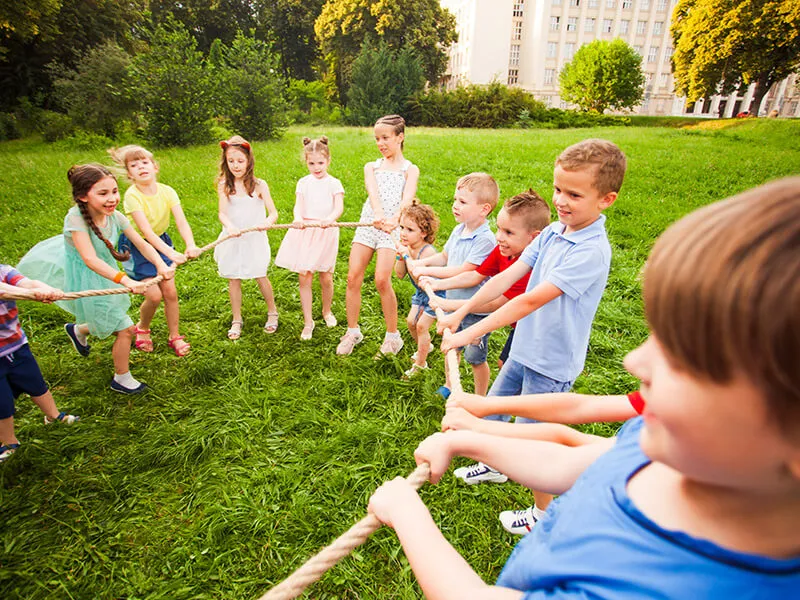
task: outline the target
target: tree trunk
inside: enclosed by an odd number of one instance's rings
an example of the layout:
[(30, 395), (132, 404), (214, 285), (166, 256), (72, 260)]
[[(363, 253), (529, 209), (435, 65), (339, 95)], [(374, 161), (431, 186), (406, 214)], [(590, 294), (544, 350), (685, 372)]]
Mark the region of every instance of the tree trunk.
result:
[[(764, 97), (768, 92), (773, 83), (770, 79), (770, 73), (764, 73), (757, 80), (753, 99), (754, 107), (752, 114), (757, 117), (759, 116), (759, 110)], [(747, 111), (747, 108), (743, 109)]]

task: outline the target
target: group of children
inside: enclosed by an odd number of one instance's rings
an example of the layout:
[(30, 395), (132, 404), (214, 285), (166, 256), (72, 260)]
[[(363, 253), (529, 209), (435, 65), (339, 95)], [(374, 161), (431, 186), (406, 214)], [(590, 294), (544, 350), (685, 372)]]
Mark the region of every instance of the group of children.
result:
[[(347, 329), (335, 351), (347, 355), (364, 339), (358, 323), (365, 270), (375, 254), (375, 281), (387, 330), (378, 354), (396, 354), (403, 348), (391, 272), (415, 285), (406, 325), (417, 346), (407, 378), (427, 368), (433, 323), (443, 335), (442, 351), (459, 349), (473, 369), (475, 394), (450, 393), (448, 381), (438, 391), (449, 400), (443, 430), (420, 444), (415, 458), (429, 464), (436, 483), (457, 454), (479, 461), (454, 473), (468, 484), (516, 480), (537, 491), (533, 507), (500, 513), (501, 524), (511, 533), (527, 533), (510, 558), (496, 585), (488, 587), (444, 539), (415, 491), (402, 478), (385, 484), (371, 497), (370, 511), (395, 529), (425, 594), (430, 598), (661, 597), (722, 597), (754, 590), (752, 596), (788, 597), (800, 582), (800, 382), (797, 375), (800, 285), (800, 180), (780, 182), (701, 209), (672, 226), (657, 243), (644, 272), (644, 297), (651, 338), (626, 358), (625, 367), (642, 382), (639, 393), (598, 399), (568, 393), (585, 363), (591, 326), (608, 278), (611, 254), (603, 212), (616, 201), (626, 169), (626, 156), (611, 142), (590, 139), (567, 148), (555, 161), (553, 203), (558, 219), (550, 224), (550, 207), (531, 189), (509, 199), (498, 212), (496, 235), (486, 221), (500, 200), (497, 182), (487, 173), (471, 173), (457, 180), (452, 212), (457, 224), (440, 252), (433, 247), (439, 223), (434, 210), (415, 199), (420, 170), (403, 157), (404, 121), (394, 114), (377, 120), (374, 131), (381, 158), (364, 166), (367, 199), (360, 220), (374, 225), (357, 228), (350, 253), (346, 297)], [(154, 350), (149, 323), (163, 298), (172, 350), (181, 357), (191, 349), (180, 333), (174, 267), (199, 253), (174, 190), (155, 181), (158, 167), (148, 151), (128, 146), (111, 153), (133, 182), (123, 205), (136, 227), (116, 208), (120, 198), (114, 175), (100, 164), (72, 167), (69, 176), (76, 205), (65, 218), (64, 235), (36, 245), (15, 270), (2, 265), (3, 285), (30, 287), (43, 300), (60, 302), (77, 317), (66, 332), (81, 355), (89, 354), (88, 335), (115, 335), (113, 389), (132, 394), (145, 388), (127, 370), (131, 342), (145, 353)], [(268, 307), (267, 333), (278, 329), (278, 312), (266, 271), (271, 257), (265, 231), (279, 217), (266, 182), (255, 177), (251, 145), (238, 136), (223, 142), (218, 189), (222, 236), (232, 236), (214, 250), (220, 275), (228, 279), (233, 317), (228, 338), (242, 335), (241, 280), (256, 279)], [(274, 262), (299, 274), (304, 341), (313, 337), (312, 279), (319, 272), (324, 323), (336, 326), (331, 304), (339, 229), (308, 225), (332, 225), (343, 212), (342, 183), (328, 174), (330, 151), (325, 137), (302, 142), (309, 175), (297, 182), (294, 227), (286, 234)], [(46, 421), (78, 419), (58, 412), (28, 350), (11, 302), (0, 302), (0, 359), (7, 384), (0, 395), (1, 459), (19, 446), (13, 435), (13, 397), (27, 391), (46, 413)], [(108, 287), (108, 280), (146, 295), (136, 325), (127, 315), (128, 295), (62, 301), (63, 291)], [(501, 369), (490, 389), (487, 350), (490, 332), (514, 325), (501, 355)], [(558, 424), (630, 419), (615, 439), (597, 438)], [(187, 249), (179, 254), (165, 232), (173, 215)], [(164, 277), (157, 286), (145, 284), (155, 274)], [(436, 307), (449, 314), (436, 321)], [(545, 514), (554, 494), (562, 495)]]

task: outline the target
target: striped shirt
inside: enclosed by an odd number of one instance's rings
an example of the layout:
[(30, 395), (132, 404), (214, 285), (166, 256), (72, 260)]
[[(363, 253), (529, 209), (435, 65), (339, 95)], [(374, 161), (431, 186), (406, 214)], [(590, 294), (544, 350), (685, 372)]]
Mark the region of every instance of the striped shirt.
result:
[[(18, 317), (18, 310), (14, 301), (6, 300), (0, 300), (0, 358), (18, 350), (27, 343), (27, 339), (20, 325)], [(0, 281), (10, 285), (17, 285), (25, 277), (15, 269), (9, 265), (4, 264), (0, 264)]]

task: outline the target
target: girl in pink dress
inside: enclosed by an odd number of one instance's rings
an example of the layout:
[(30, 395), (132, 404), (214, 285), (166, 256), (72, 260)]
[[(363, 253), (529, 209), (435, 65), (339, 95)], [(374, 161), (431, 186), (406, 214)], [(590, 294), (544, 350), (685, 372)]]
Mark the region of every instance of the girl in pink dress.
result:
[(276, 255), (275, 264), (299, 274), (299, 288), (304, 324), (300, 340), (310, 340), (315, 326), (312, 314), (312, 285), (314, 272), (318, 272), (322, 296), (322, 317), (329, 328), (338, 323), (331, 311), (333, 295), (333, 274), (338, 251), (339, 233), (338, 227), (323, 228), (319, 227), (303, 228), (308, 223), (331, 224), (342, 215), (344, 190), (340, 181), (327, 173), (330, 162), (330, 154), (327, 137), (323, 136), (317, 140), (303, 137), (304, 157), (310, 174), (298, 180), (296, 188), (296, 203), (294, 209), (294, 223), (301, 228), (288, 230)]

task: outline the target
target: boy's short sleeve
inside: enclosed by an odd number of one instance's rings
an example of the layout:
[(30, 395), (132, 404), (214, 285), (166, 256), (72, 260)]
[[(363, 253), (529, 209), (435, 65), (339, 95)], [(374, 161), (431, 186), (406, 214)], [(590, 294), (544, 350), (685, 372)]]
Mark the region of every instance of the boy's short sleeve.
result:
[(609, 269), (609, 265), (602, 252), (593, 244), (577, 245), (567, 253), (564, 260), (546, 275), (545, 280), (556, 286), (565, 294), (573, 299), (579, 297), (600, 279), (606, 276)]
[(489, 255), (495, 246), (495, 241), (493, 237), (484, 237), (480, 236), (475, 238), (474, 242), (471, 246), (467, 257), (465, 261), (466, 262), (476, 265), (480, 265)]
[(163, 185), (164, 191), (164, 197), (170, 209), (176, 206), (180, 206), (180, 200), (178, 195), (176, 191), (171, 186)]
[(443, 252), (447, 253), (448, 255), (452, 254), (453, 245), (458, 238), (460, 233), (461, 228), (460, 224), (454, 228), (449, 237), (443, 248)]
[(478, 273), (487, 277), (491, 277), (498, 274), (500, 270), (499, 258), (500, 254), (499, 247), (496, 245), (487, 258), (480, 264), (476, 270)]
[(12, 285), (16, 285), (25, 278), (20, 272), (15, 269), (10, 265), (0, 264), (0, 281), (7, 284)]
[(546, 229), (539, 234), (524, 250), (520, 256), (519, 260), (523, 262), (532, 268), (535, 264), (540, 252), (542, 242), (546, 236), (545, 235)]

